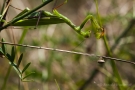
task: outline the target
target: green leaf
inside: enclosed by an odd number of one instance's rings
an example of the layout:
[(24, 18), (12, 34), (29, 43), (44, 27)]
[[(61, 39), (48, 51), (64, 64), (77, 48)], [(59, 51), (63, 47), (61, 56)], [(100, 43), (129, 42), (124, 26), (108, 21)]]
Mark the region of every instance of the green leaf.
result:
[(14, 62), (15, 56), (15, 49), (13, 45), (11, 52), (11, 62)]
[(25, 72), (27, 68), (28, 68), (31, 63), (28, 63), (24, 68), (22, 71), (22, 75), (23, 73), (24, 72)]
[(19, 58), (17, 65), (18, 68), (21, 62), (23, 57), (23, 53), (22, 53)]
[(32, 72), (23, 77), (23, 79), (24, 79), (30, 76), (36, 72)]
[(10, 54), (7, 53), (6, 56), (9, 61), (12, 62), (12, 60)]

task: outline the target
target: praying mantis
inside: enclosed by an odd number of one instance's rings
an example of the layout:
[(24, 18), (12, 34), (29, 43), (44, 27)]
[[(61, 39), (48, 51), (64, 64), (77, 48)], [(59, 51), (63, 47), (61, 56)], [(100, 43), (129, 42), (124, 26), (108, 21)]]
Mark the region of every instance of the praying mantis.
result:
[[(45, 11), (42, 10), (37, 12), (33, 12), (29, 14), (29, 12), (32, 12), (27, 8), (24, 10), (14, 18), (13, 17), (13, 21), (12, 19), (13, 23), (11, 22), (9, 22), (4, 26), (1, 28), (0, 29), (1, 30), (9, 25), (16, 26), (28, 26), (43, 25), (57, 24), (61, 23), (65, 23), (70, 26), (73, 30), (85, 38), (91, 37), (90, 36), (92, 30), (84, 31), (82, 30), (84, 26), (87, 22), (88, 21), (90, 20), (92, 24), (95, 29), (93, 31), (96, 37), (96, 38), (100, 38), (103, 37), (104, 33), (104, 29), (99, 25), (97, 21), (94, 17), (95, 16), (88, 14), (90, 15), (87, 15), (83, 22), (78, 26), (77, 26), (73, 23), (72, 22), (72, 21), (65, 16), (60, 13), (56, 10), (56, 8), (53, 9), (53, 13), (52, 13)], [(17, 19), (21, 16), (25, 16), (24, 18), (17, 21), (15, 20)], [(45, 3), (53, 1), (51, 0), (47, 0), (45, 1), (43, 2)], [(65, 0), (64, 4), (65, 3), (67, 3), (67, 0)], [(14, 22), (15, 21), (17, 22)]]
[[(87, 15), (83, 22), (78, 26), (77, 26), (69, 19), (68, 18), (57, 11), (55, 7), (53, 10), (53, 13), (52, 13), (45, 11), (41, 10), (36, 12), (36, 10), (37, 10), (43, 6), (49, 3), (54, 0), (45, 0), (41, 5), (36, 8), (32, 10), (31, 10), (27, 8), (20, 13), (16, 16), (10, 21), (6, 23), (5, 24), (4, 26), (0, 27), (0, 31), (1, 31), (9, 26), (30, 26), (41, 25), (45, 25), (56, 24), (65, 23), (70, 26), (73, 30), (85, 38), (91, 37), (90, 36), (91, 32), (94, 32), (96, 38), (102, 38), (104, 34), (104, 30), (98, 23), (94, 16), (89, 14), (90, 15)], [(18, 62), (17, 66), (14, 62), (15, 55), (14, 54), (14, 49), (12, 49), (12, 53), (13, 52), (11, 55), (5, 52), (4, 53), (5, 49), (5, 48), (3, 48), (2, 47), (1, 52), (7, 59), (9, 59), (10, 62), (13, 67), (14, 67), (21, 79), (22, 80), (26, 78), (28, 76), (24, 77), (22, 76), (23, 72), (27, 69), (30, 64), (30, 63), (27, 64), (25, 68), (21, 71), (19, 70), (19, 66), (21, 62), (22, 58), (22, 55), (20, 55), (20, 57), (18, 61)], [(84, 25), (90, 20), (92, 24), (95, 29), (93, 30), (83, 31)], [(5, 44), (9, 44), (7, 43), (1, 42), (0, 43), (2, 43), (3, 47), (4, 47), (4, 43)], [(60, 51), (64, 51), (62, 50), (52, 49), (53, 50)], [(66, 0), (65, 0), (64, 4), (65, 3), (68, 1)], [(48, 49), (48, 50), (52, 50), (50, 49)], [(13, 57), (13, 60), (12, 58), (10, 57)], [(3, 21), (2, 19), (1, 21)], [(30, 45), (29, 47), (31, 47)], [(67, 52), (69, 52), (68, 50)], [(10, 59), (11, 58), (11, 61)]]

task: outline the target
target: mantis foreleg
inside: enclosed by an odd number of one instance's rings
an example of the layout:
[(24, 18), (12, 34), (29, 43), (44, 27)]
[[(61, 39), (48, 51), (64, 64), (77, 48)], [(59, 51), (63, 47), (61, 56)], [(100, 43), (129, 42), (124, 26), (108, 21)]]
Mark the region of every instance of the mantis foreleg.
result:
[(65, 21), (65, 23), (66, 23), (73, 29), (78, 33), (86, 38), (90, 36), (91, 31), (90, 30), (88, 31), (84, 31), (86, 32), (82, 31), (82, 29), (89, 19), (90, 21), (91, 19), (91, 23), (93, 23), (93, 24), (96, 29), (95, 31), (94, 29), (94, 32), (96, 36), (96, 38), (101, 38), (103, 35), (104, 31), (102, 27), (98, 24), (96, 20), (92, 15), (88, 15), (81, 24), (80, 26), (77, 26), (71, 22), (68, 18), (59, 13), (55, 8), (53, 11), (54, 15), (55, 15)]

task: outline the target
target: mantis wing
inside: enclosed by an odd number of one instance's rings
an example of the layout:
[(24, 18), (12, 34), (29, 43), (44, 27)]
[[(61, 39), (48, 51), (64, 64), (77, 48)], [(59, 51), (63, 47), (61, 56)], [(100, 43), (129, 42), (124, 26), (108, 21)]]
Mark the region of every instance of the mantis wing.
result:
[[(38, 24), (39, 25), (45, 25), (54, 24), (65, 23), (65, 21), (64, 21), (60, 18), (50, 17), (52, 18), (48, 17), (45, 17), (47, 18), (41, 18)], [(38, 19), (22, 19), (24, 20), (20, 20), (12, 25), (13, 26), (35, 26), (37, 22)]]

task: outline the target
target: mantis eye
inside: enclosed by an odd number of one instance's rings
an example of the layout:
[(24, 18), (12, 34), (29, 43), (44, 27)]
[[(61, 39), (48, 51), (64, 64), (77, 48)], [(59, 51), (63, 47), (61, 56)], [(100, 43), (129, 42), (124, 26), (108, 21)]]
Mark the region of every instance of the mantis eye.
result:
[(99, 39), (103, 37), (105, 32), (104, 28), (100, 28), (99, 32), (96, 32), (95, 34), (97, 39)]

